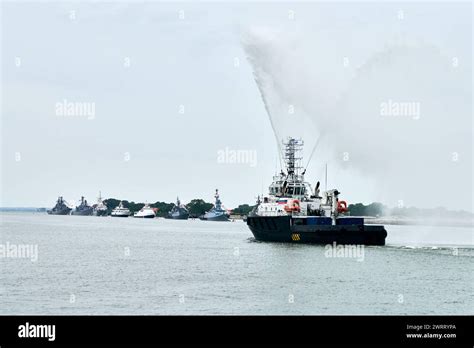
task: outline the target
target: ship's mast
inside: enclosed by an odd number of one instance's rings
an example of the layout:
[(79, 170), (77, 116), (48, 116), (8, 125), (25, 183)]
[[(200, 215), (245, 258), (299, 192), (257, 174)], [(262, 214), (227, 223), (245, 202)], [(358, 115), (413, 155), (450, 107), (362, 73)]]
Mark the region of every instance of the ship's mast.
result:
[(216, 192), (214, 198), (215, 196), (215, 205), (216, 209), (220, 209), (221, 203), (219, 198), (218, 189), (216, 189)]
[(273, 181), (269, 188), (269, 192), (271, 196), (282, 197), (294, 197), (298, 199), (303, 199), (312, 192), (311, 186), (304, 179), (305, 170), (302, 164), (303, 157), (302, 152), (304, 144), (303, 140), (289, 137), (287, 139), (282, 141), (283, 148), (282, 157), (284, 161), (286, 172), (282, 169), (281, 172), (273, 177)]
[(289, 137), (286, 141), (283, 141), (284, 149), (284, 159), (287, 171), (288, 179), (290, 181), (296, 181), (301, 180), (300, 173), (303, 168), (302, 163), (302, 150), (304, 143), (302, 139), (297, 139)]

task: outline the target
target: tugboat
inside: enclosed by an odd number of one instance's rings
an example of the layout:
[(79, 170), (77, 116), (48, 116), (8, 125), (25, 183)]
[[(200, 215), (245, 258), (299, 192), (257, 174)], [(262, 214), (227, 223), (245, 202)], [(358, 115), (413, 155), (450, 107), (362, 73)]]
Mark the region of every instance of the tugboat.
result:
[(124, 207), (122, 201), (120, 201), (120, 203), (117, 207), (112, 210), (111, 215), (113, 217), (129, 217), (130, 215), (131, 214), (129, 209)]
[(269, 195), (262, 200), (258, 197), (257, 204), (247, 218), (247, 224), (257, 241), (267, 241), (298, 243), (333, 244), (385, 245), (385, 240), (387, 233), (383, 226), (371, 225), (364, 225), (363, 217), (354, 217), (348, 216), (347, 203), (338, 197), (340, 192), (334, 189), (323, 192), (321, 197), (319, 180), (313, 192), (311, 186), (304, 178), (305, 171), (301, 164), (302, 158), (300, 154), (304, 143), (301, 139), (289, 138), (284, 143), (284, 160), (286, 168), (286, 173), (282, 171), (273, 177), (273, 181), (269, 188)]
[(180, 202), (179, 197), (177, 197), (177, 201), (176, 204), (171, 210), (165, 218), (170, 219), (174, 219), (187, 220), (189, 217), (189, 213), (186, 207)]
[(98, 199), (97, 204), (93, 206), (93, 215), (98, 216), (106, 216), (107, 214), (108, 209), (106, 204), (103, 201), (101, 196), (101, 192), (99, 190), (99, 195)]
[(229, 221), (229, 216), (228, 212), (224, 209), (222, 207), (222, 203), (219, 197), (218, 190), (219, 189), (216, 189), (215, 198), (215, 202), (214, 207), (203, 215), (198, 218), (202, 220), (213, 221)]
[(69, 215), (72, 209), (66, 204), (62, 196), (59, 196), (56, 204), (51, 210), (47, 210), (47, 213), (51, 215)]
[(135, 218), (155, 218), (156, 214), (154, 209), (149, 206), (151, 205), (148, 204), (144, 204), (146, 205), (136, 213), (134, 215)]
[(88, 205), (87, 200), (86, 201), (82, 195), (80, 205), (75, 208), (76, 209), (71, 212), (72, 215), (87, 216), (92, 215), (93, 211), (93, 207)]

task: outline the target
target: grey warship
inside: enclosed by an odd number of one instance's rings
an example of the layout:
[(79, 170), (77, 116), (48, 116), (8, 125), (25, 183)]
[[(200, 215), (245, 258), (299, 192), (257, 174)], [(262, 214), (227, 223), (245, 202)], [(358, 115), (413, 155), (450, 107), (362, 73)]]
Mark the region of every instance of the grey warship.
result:
[(52, 209), (48, 210), (47, 211), (48, 214), (53, 215), (69, 215), (72, 209), (73, 208), (68, 207), (64, 200), (62, 196), (59, 196), (55, 206)]
[(179, 197), (177, 197), (177, 202), (165, 217), (165, 218), (170, 219), (187, 220), (189, 217), (189, 213), (186, 207), (180, 202)]
[(202, 220), (213, 221), (229, 221), (229, 215), (227, 211), (222, 207), (222, 203), (219, 196), (218, 189), (216, 189), (215, 198), (215, 203), (213, 208), (198, 218)]
[(347, 203), (339, 198), (340, 192), (336, 189), (320, 192), (320, 184), (318, 180), (313, 192), (310, 184), (304, 180), (305, 171), (301, 164), (302, 158), (300, 154), (304, 143), (301, 139), (289, 138), (283, 142), (284, 147), (283, 156), (286, 172), (282, 171), (273, 177), (273, 181), (269, 188), (269, 194), (262, 199), (258, 197), (257, 204), (247, 218), (247, 224), (256, 240), (263, 241), (322, 244), (333, 244), (385, 245), (387, 233), (383, 226), (371, 225), (365, 225), (363, 217), (353, 217), (348, 214)]
[(93, 207), (88, 205), (87, 201), (82, 195), (80, 205), (75, 208), (71, 213), (71, 215), (88, 216), (93, 214)]
[(103, 200), (101, 194), (100, 190), (99, 193), (99, 195), (97, 203), (93, 207), (93, 215), (96, 216), (107, 216), (108, 212), (108, 210), (107, 206)]

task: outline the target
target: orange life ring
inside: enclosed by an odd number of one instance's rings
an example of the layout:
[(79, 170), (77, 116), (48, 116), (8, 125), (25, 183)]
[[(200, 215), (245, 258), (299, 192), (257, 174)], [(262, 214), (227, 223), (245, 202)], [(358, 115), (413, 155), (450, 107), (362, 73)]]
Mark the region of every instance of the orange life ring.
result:
[(299, 212), (300, 210), (300, 201), (295, 199), (290, 202), (284, 207), (285, 211), (290, 212), (294, 212), (292, 211)]
[(342, 200), (339, 200), (337, 206), (337, 210), (339, 213), (343, 213), (348, 211), (347, 205), (346, 201)]
[(293, 210), (299, 212), (300, 210), (300, 204), (299, 200), (294, 200), (293, 203)]

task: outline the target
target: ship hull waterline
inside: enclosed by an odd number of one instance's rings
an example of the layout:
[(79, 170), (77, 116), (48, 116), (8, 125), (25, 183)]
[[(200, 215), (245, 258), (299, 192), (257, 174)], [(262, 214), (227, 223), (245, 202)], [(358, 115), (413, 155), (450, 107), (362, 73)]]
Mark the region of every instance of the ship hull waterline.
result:
[(48, 209), (47, 214), (52, 215), (70, 215), (71, 211), (71, 209), (67, 210), (55, 211), (49, 210)]
[(215, 216), (211, 217), (207, 217), (203, 216), (199, 217), (200, 220), (207, 221), (229, 221), (229, 217), (228, 216), (223, 214), (224, 215)]
[(78, 216), (89, 216), (93, 215), (93, 211), (91, 210), (77, 211), (73, 210), (71, 213), (71, 215)]
[(387, 233), (383, 226), (371, 225), (292, 225), (292, 220), (291, 216), (249, 216), (247, 219), (247, 224), (257, 241), (281, 242), (313, 244), (348, 244), (367, 245), (384, 246)]
[(189, 215), (181, 215), (179, 216), (165, 216), (165, 219), (184, 220), (187, 220), (189, 217)]

